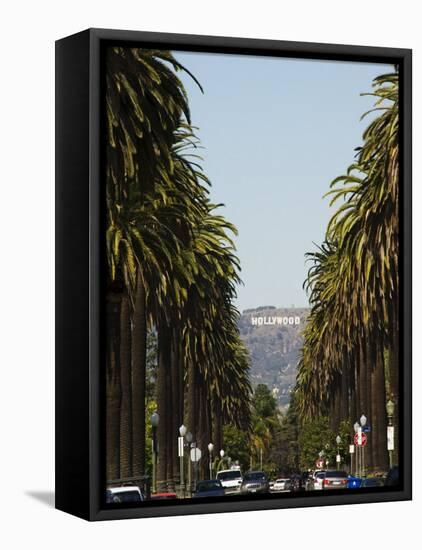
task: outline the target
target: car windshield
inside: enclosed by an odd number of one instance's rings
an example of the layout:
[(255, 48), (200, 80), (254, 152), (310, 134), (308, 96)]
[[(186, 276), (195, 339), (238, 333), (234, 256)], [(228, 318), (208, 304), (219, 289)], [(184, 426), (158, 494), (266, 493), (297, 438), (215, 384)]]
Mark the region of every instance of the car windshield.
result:
[(229, 471), (217, 472), (217, 478), (224, 481), (229, 480), (237, 479), (241, 477), (241, 474), (239, 470), (233, 470)]
[(252, 472), (254, 473), (249, 473), (244, 476), (244, 480), (247, 481), (266, 481), (266, 474), (262, 472)]
[(197, 487), (197, 491), (200, 492), (210, 491), (221, 490), (221, 485), (219, 481), (215, 481), (212, 480), (199, 483)]
[(347, 478), (347, 473), (344, 471), (329, 471), (331, 472), (326, 472), (325, 477), (328, 478)]
[(319, 479), (323, 478), (325, 476), (325, 472), (320, 472), (316, 474), (316, 478)]

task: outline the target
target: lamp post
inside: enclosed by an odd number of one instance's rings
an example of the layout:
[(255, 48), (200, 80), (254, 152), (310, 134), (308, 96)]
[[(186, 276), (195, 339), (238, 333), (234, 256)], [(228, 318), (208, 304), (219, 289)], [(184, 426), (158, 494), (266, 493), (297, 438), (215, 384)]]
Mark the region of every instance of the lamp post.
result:
[[(359, 475), (360, 473), (359, 469), (360, 467), (360, 447), (358, 444), (356, 447), (355, 472), (355, 475)], [(355, 434), (357, 434), (359, 430), (360, 426), (358, 422), (355, 422), (354, 427)]]
[(211, 443), (208, 444), (209, 458), (209, 475), (211, 480), (213, 478), (212, 465), (212, 454), (214, 447), (215, 446)]
[(395, 407), (394, 403), (390, 398), (386, 405), (386, 410), (388, 419), (387, 436), (387, 448), (389, 455), (389, 464), (391, 470), (393, 463), (394, 439), (394, 432), (393, 419)]
[(152, 431), (152, 492), (156, 492), (157, 488), (156, 487), (156, 481), (157, 459), (157, 454), (158, 450), (157, 445), (157, 429), (159, 422), (159, 415), (156, 411), (151, 415), (150, 419)]
[(184, 472), (184, 438), (187, 432), (187, 428), (182, 424), (179, 428), (179, 432), (180, 436), (178, 439), (178, 452), (180, 464), (180, 491), (183, 498), (185, 493)]
[[(362, 451), (361, 449), (362, 455), (362, 476), (365, 476), (366, 472), (365, 465), (365, 449), (363, 445), (362, 446)], [(367, 420), (366, 416), (363, 413), (362, 416), (360, 418), (360, 424), (361, 428), (364, 428), (366, 426)]]
[(188, 490), (190, 494), (191, 492), (192, 481), (191, 478), (191, 467), (190, 452), (191, 444), (193, 439), (193, 435), (190, 431), (186, 433), (186, 439), (188, 450)]
[(337, 467), (340, 468), (340, 463), (341, 459), (339, 450), (339, 446), (341, 442), (341, 439), (339, 435), (338, 434), (336, 438), (337, 450), (336, 459)]

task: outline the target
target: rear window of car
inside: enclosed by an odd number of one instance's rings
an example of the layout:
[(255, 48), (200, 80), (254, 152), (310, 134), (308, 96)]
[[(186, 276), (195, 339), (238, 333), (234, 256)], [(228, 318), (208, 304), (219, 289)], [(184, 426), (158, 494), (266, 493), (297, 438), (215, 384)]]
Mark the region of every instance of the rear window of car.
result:
[(233, 471), (221, 472), (217, 473), (217, 479), (225, 481), (227, 480), (231, 480), (241, 478), (241, 472), (238, 470), (231, 470)]
[(331, 472), (326, 472), (325, 477), (328, 478), (347, 478), (347, 473), (344, 471), (329, 471)]
[(206, 481), (208, 482), (199, 483), (197, 488), (198, 492), (221, 490), (221, 485), (219, 481)]
[(266, 481), (267, 479), (266, 474), (262, 472), (256, 472), (258, 473), (253, 473), (245, 474), (244, 479), (244, 480), (249, 481), (253, 480), (260, 481)]

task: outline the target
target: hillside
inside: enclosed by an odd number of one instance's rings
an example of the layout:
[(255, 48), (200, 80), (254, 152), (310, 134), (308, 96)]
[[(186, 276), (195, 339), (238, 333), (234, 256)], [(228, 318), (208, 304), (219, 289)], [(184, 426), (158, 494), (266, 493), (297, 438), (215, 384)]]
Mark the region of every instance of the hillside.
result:
[(301, 333), (305, 325), (306, 318), (309, 310), (305, 308), (277, 308), (273, 306), (262, 306), (255, 309), (244, 310), (239, 320), (239, 328), (241, 336), (250, 352), (251, 360), (251, 378), (253, 387), (260, 383), (265, 383), (272, 389), (281, 409), (289, 403), (289, 393), (295, 383), (297, 359), (302, 343)]

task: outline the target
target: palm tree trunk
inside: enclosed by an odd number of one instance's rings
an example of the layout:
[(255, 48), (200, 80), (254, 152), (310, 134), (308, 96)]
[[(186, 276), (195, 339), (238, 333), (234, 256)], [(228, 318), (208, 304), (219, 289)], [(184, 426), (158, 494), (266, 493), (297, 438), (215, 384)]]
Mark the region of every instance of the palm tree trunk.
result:
[(220, 451), (223, 447), (223, 441), (222, 422), (221, 413), (219, 409), (217, 399), (215, 394), (212, 399), (212, 425), (213, 423), (212, 429), (216, 456), (218, 456)]
[(396, 333), (393, 339), (389, 352), (389, 359), (388, 363), (389, 369), (390, 393), (390, 397), (395, 406), (392, 422), (394, 427), (394, 445), (393, 460), (395, 465), (398, 465), (399, 449), (399, 431), (400, 427), (399, 422), (399, 407), (400, 405), (399, 396), (399, 334), (397, 325)]
[(197, 424), (196, 426), (197, 419), (196, 390), (196, 370), (192, 359), (189, 359), (188, 364), (188, 375), (187, 410), (187, 427), (196, 439)]
[(128, 294), (123, 294), (121, 309), (120, 336), (121, 381), (122, 393), (120, 424), (120, 472), (121, 478), (132, 477), (132, 384), (131, 351), (131, 335), (130, 306)]
[(385, 472), (388, 468), (387, 441), (386, 430), (387, 432), (387, 423), (385, 403), (386, 403), (385, 369), (383, 353), (380, 347), (378, 354), (374, 376), (373, 406), (374, 412), (374, 418), (372, 435), (376, 449), (377, 460), (374, 464), (374, 470)]
[(147, 336), (145, 289), (140, 275), (138, 274), (137, 286), (133, 316), (132, 339), (132, 397), (133, 443), (133, 476), (138, 477), (145, 474), (145, 424), (146, 370)]
[(178, 461), (178, 448), (176, 444), (179, 436), (179, 429), (183, 422), (183, 419), (180, 415), (181, 408), (180, 403), (182, 399), (180, 392), (180, 369), (181, 365), (180, 358), (180, 343), (179, 330), (175, 327), (172, 332), (171, 361), (171, 383), (172, 405), (172, 413), (171, 417), (172, 423), (171, 429), (172, 451), (172, 463), (173, 477), (176, 484), (180, 484), (180, 475)]
[(120, 364), (120, 296), (109, 292), (106, 303), (107, 329), (106, 379), (106, 475), (108, 481), (115, 480), (120, 478), (120, 417), (121, 395)]
[(169, 397), (169, 391), (171, 384), (170, 368), (171, 354), (171, 333), (169, 328), (165, 322), (161, 322), (158, 327), (158, 344), (157, 387), (157, 411), (160, 417), (159, 425), (157, 430), (158, 450), (157, 481), (157, 486), (159, 491), (167, 490), (167, 484), (170, 467), (168, 466), (169, 458), (169, 443), (170, 419), (172, 412)]

